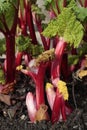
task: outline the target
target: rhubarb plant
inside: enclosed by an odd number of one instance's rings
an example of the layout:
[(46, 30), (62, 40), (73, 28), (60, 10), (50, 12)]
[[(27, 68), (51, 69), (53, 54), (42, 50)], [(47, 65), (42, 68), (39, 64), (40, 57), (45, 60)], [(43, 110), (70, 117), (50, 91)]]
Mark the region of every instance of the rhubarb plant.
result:
[(20, 27), (22, 31), (21, 30), (22, 34), (27, 35), (28, 35), (28, 30), (30, 34), (30, 37), (32, 41), (33, 44), (37, 44), (37, 40), (36, 36), (35, 31), (33, 20), (32, 11), (32, 4), (35, 4), (36, 2), (36, 0), (35, 1), (25, 0), (21, 0), (20, 2), (19, 17), (19, 27)]
[(46, 92), (48, 101), (52, 111), (53, 111), (52, 114), (51, 119), (53, 123), (59, 120), (66, 120), (66, 115), (70, 114), (71, 113), (71, 109), (66, 106), (65, 101), (67, 101), (69, 97), (68, 90), (65, 82), (61, 80), (59, 80), (58, 85), (58, 91), (57, 89), (58, 92), (56, 96), (56, 92), (54, 87), (51, 83), (47, 83), (46, 86)]
[[(70, 8), (64, 8), (60, 15), (55, 19), (51, 21), (46, 29), (44, 30), (43, 35), (47, 36), (48, 37), (55, 37), (57, 35), (59, 38), (60, 36), (59, 41), (56, 46), (55, 53), (56, 60), (53, 63), (52, 72), (53, 76), (52, 74), (52, 80), (56, 78), (60, 78), (60, 69), (62, 57), (67, 45), (68, 45), (67, 42), (68, 44), (69, 42), (70, 46), (74, 45), (74, 47), (78, 47), (81, 42), (82, 39), (84, 34), (84, 29), (81, 23), (77, 20), (75, 15)], [(54, 75), (55, 73), (55, 77), (53, 77)], [(54, 70), (55, 67), (55, 72)], [(58, 63), (57, 61), (58, 59)]]
[(6, 39), (6, 62), (7, 66), (6, 77), (6, 83), (9, 83), (14, 82), (15, 76), (15, 38), (17, 23), (18, 17), (19, 1), (20, 0), (14, 0), (16, 1), (12, 0), (13, 1), (7, 0), (1, 0), (0, 3), (0, 30), (4, 35)]
[[(55, 58), (53, 62), (52, 61), (51, 72), (51, 80), (54, 86), (57, 87), (56, 91), (56, 95), (54, 101), (53, 109), (52, 114), (52, 120), (53, 122), (58, 121), (59, 117), (59, 113), (57, 113), (57, 110), (61, 111), (59, 109), (60, 106), (61, 108), (61, 104), (60, 101), (61, 103), (60, 99), (61, 101), (59, 94), (59, 84), (58, 86), (59, 81), (61, 78), (61, 66), (63, 55), (67, 48), (68, 44), (68, 42), (71, 47), (72, 45), (76, 48), (80, 45), (83, 38), (84, 32), (84, 28), (82, 24), (81, 24), (79, 20), (77, 20), (75, 13), (70, 9), (72, 8), (63, 8), (62, 12), (54, 19), (49, 23), (47, 28), (43, 31), (43, 35), (47, 37), (53, 37), (58, 36), (59, 41), (58, 42), (55, 49)], [(66, 114), (64, 114), (64, 116), (63, 120), (67, 119), (66, 118)], [(62, 110), (65, 111), (65, 108)], [(59, 104), (59, 105), (56, 104), (60, 103)], [(55, 114), (56, 113), (58, 114)]]
[[(50, 50), (48, 50), (44, 52), (37, 57), (31, 60), (29, 63), (28, 67), (25, 69), (22, 68), (22, 66), (18, 66), (17, 69), (18, 70), (27, 75), (31, 77), (33, 80), (35, 84), (36, 92), (35, 90), (35, 95), (30, 92), (27, 94), (26, 99), (26, 103), (28, 111), (29, 116), (31, 120), (32, 121), (34, 122), (38, 120), (39, 121), (44, 119), (49, 120), (49, 118), (47, 110), (48, 107), (47, 106), (45, 103), (45, 94), (44, 83), (46, 72), (46, 70), (49, 64), (50, 60), (52, 60), (54, 57), (54, 49)], [(39, 114), (40, 110), (41, 112), (41, 117)], [(33, 112), (34, 110), (34, 114)]]

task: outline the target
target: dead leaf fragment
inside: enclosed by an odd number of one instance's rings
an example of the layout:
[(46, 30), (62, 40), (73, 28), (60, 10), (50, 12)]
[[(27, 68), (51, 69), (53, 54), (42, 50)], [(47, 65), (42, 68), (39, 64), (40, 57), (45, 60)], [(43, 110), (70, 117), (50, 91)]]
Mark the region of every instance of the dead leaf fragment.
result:
[(3, 102), (8, 105), (11, 105), (10, 96), (10, 95), (1, 94), (0, 92), (0, 101)]
[(79, 77), (81, 79), (86, 76), (87, 76), (87, 70), (79, 70), (77, 73), (77, 77)]
[(11, 82), (13, 83), (5, 84), (7, 85), (3, 86), (1, 93), (4, 94), (8, 94), (8, 93), (13, 91), (14, 90), (14, 86), (15, 82)]
[(49, 120), (49, 117), (47, 111), (48, 107), (46, 106), (48, 105), (42, 104), (41, 105), (37, 112), (36, 113), (35, 120), (38, 121), (45, 120)]

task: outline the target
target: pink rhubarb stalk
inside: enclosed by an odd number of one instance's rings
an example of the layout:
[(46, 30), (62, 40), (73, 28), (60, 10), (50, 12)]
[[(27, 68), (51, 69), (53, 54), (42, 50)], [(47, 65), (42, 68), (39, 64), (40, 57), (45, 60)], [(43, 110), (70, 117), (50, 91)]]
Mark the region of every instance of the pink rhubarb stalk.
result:
[(54, 86), (52, 84), (48, 83), (46, 85), (46, 92), (47, 100), (51, 109), (52, 110), (53, 110), (53, 106), (56, 95), (56, 92), (54, 90)]
[(56, 79), (58, 81), (60, 78), (61, 68), (62, 58), (65, 51), (65, 49), (67, 44), (62, 37), (61, 39), (60, 37), (59, 41), (56, 46), (55, 53), (55, 58), (53, 62), (52, 61), (51, 75), (51, 79), (54, 84), (55, 84)]
[(28, 75), (29, 76), (31, 76), (35, 83), (36, 87), (36, 106), (38, 110), (41, 104), (45, 104), (44, 93), (44, 82), (46, 67), (46, 65), (42, 64), (44, 63), (41, 63), (38, 68), (33, 68), (30, 70), (25, 70), (23, 69), (20, 71)]
[[(31, 58), (28, 53), (24, 52), (18, 52), (16, 56), (16, 67), (20, 65), (21, 65), (22, 61), (23, 60), (24, 60), (25, 65), (28, 66), (28, 64)], [(23, 58), (23, 57), (24, 55), (24, 59), (21, 58)]]
[(36, 110), (37, 112), (36, 105), (36, 100), (34, 95), (30, 92), (28, 92), (26, 98), (26, 104), (28, 112), (29, 117), (32, 122), (36, 121), (35, 120)]

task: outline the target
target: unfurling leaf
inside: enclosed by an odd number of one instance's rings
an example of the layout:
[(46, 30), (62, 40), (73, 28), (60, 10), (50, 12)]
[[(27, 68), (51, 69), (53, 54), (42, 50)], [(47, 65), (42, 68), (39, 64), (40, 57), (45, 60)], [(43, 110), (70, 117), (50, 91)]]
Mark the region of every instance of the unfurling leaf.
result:
[(59, 14), (57, 18), (53, 20), (51, 20), (51, 21), (48, 25), (48, 27), (44, 30), (42, 34), (47, 37), (53, 37), (57, 35), (60, 37), (63, 37), (66, 42), (69, 43), (71, 44), (69, 45), (74, 45), (74, 47), (78, 47), (81, 42), (82, 38), (83, 38), (84, 30), (84, 29), (82, 25), (77, 19), (75, 13), (69, 8), (64, 8), (61, 13), (62, 14)]
[(51, 49), (43, 52), (42, 51), (42, 55), (41, 53), (35, 60), (36, 64), (37, 67), (42, 61), (44, 63), (53, 59), (54, 59), (54, 48)]

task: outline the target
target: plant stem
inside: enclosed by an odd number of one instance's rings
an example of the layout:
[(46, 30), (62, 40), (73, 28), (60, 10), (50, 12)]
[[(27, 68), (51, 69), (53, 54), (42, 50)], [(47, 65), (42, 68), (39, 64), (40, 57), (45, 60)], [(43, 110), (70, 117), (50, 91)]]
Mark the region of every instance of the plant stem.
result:
[(27, 15), (26, 13), (27, 19), (27, 24), (29, 28), (30, 34), (30, 38), (31, 36), (32, 42), (33, 44), (37, 44), (37, 39), (36, 38), (35, 31), (33, 23), (33, 20), (31, 8), (31, 5), (28, 1), (27, 6), (27, 12), (26, 10)]
[(22, 65), (21, 64), (23, 54), (23, 52), (18, 52), (16, 58), (16, 66)]
[(62, 102), (61, 101), (61, 97), (62, 99), (61, 94), (60, 96), (57, 92), (55, 99), (53, 107), (52, 115), (51, 119), (52, 123), (54, 123), (58, 121), (60, 117), (60, 113)]
[(51, 75), (51, 77), (52, 81), (56, 79), (56, 78), (60, 79), (60, 77), (61, 65), (62, 59), (64, 52), (65, 49), (67, 44), (62, 37), (61, 39), (60, 37), (59, 41), (56, 46), (55, 53), (55, 58), (52, 64)]
[(87, 5), (87, 0), (85, 0), (84, 2), (84, 6), (86, 9)]
[(7, 69), (6, 82), (9, 83), (14, 82), (15, 76), (15, 36), (11, 34), (8, 34), (4, 37), (6, 37), (6, 53), (7, 65)]
[(35, 22), (37, 26), (39, 33), (41, 37), (42, 43), (44, 47), (45, 50), (48, 50), (49, 48), (49, 46), (47, 44), (46, 38), (41, 34), (43, 30), (42, 29), (41, 21), (39, 17), (38, 19), (35, 14)]

